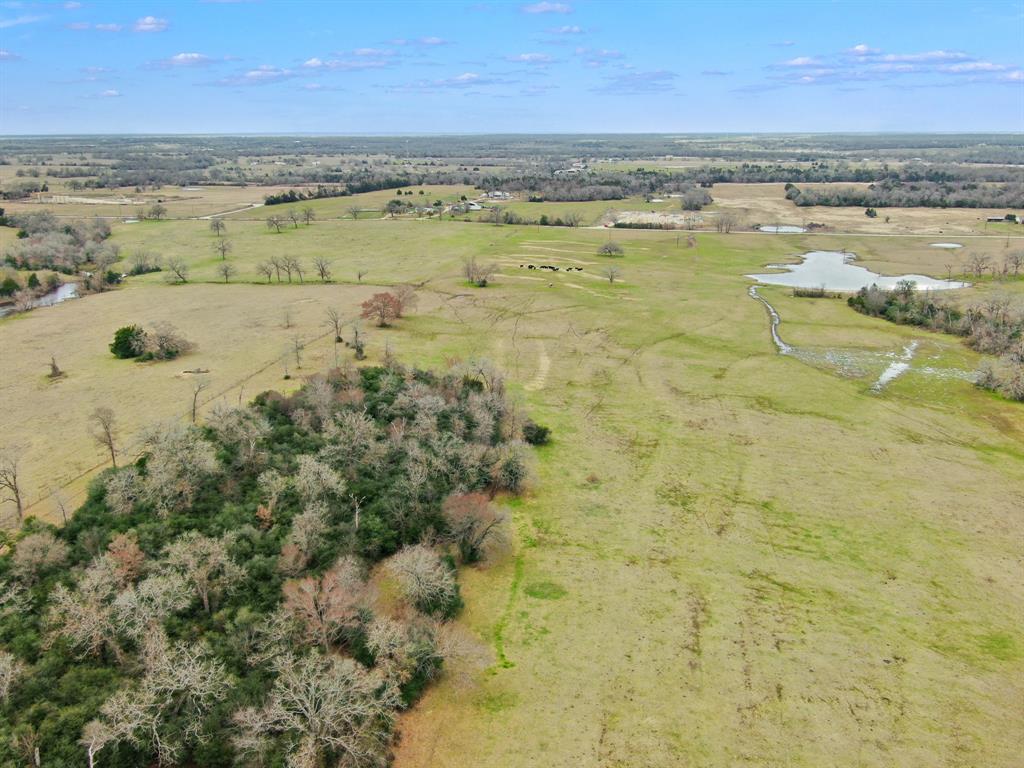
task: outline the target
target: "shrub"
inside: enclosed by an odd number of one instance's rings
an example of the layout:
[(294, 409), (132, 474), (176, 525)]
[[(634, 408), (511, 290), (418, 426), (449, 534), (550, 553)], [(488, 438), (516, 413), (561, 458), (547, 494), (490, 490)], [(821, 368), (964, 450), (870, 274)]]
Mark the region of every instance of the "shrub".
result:
[(622, 246), (613, 241), (609, 241), (601, 245), (597, 252), (598, 255), (607, 256), (622, 256), (624, 253)]
[(110, 346), (111, 353), (119, 359), (128, 359), (138, 357), (143, 353), (146, 343), (146, 333), (142, 328), (136, 325), (130, 325), (119, 328), (115, 333), (114, 339)]
[(523, 437), (526, 442), (532, 445), (544, 445), (548, 443), (550, 438), (550, 428), (538, 424), (531, 419), (527, 419), (523, 427)]
[(17, 281), (12, 276), (6, 276), (0, 284), (0, 296), (13, 296), (21, 287)]

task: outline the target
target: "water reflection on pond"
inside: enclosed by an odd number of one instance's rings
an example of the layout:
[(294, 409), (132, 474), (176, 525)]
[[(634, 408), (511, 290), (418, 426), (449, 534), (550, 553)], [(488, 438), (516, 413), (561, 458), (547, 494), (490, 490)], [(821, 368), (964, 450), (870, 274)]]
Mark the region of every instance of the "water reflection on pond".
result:
[(865, 268), (851, 263), (855, 258), (855, 254), (835, 251), (812, 251), (803, 255), (801, 264), (767, 265), (771, 269), (787, 270), (783, 272), (746, 275), (763, 284), (805, 288), (824, 288), (831, 291), (854, 292), (861, 288), (876, 285), (880, 288), (890, 290), (896, 287), (901, 281), (910, 280), (915, 282), (918, 289), (939, 290), (963, 288), (967, 283), (938, 279), (923, 275), (913, 274), (891, 276), (881, 275)]

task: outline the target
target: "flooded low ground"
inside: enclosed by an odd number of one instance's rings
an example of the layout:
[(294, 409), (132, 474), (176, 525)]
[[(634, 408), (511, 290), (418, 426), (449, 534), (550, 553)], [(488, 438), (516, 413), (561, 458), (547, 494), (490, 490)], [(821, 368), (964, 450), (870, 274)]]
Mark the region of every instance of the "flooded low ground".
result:
[(801, 264), (767, 265), (771, 269), (786, 270), (781, 272), (746, 275), (760, 283), (797, 288), (823, 288), (830, 291), (853, 292), (872, 285), (889, 290), (895, 288), (900, 281), (912, 280), (919, 290), (946, 290), (966, 287), (968, 283), (938, 279), (923, 275), (912, 274), (888, 276), (875, 273), (863, 267), (852, 264), (856, 254), (834, 251), (812, 251), (803, 255)]
[(875, 379), (869, 390), (874, 393), (880, 393), (895, 379), (910, 372), (936, 379), (970, 381), (976, 380), (976, 372), (930, 364), (928, 360), (917, 363), (914, 358), (920, 343), (915, 339), (901, 350), (882, 351), (847, 348), (836, 349), (796, 347), (783, 340), (780, 330), (782, 319), (775, 307), (758, 292), (757, 286), (750, 286), (748, 293), (750, 297), (762, 303), (768, 312), (770, 336), (779, 354), (794, 358), (806, 364), (826, 369), (844, 378)]

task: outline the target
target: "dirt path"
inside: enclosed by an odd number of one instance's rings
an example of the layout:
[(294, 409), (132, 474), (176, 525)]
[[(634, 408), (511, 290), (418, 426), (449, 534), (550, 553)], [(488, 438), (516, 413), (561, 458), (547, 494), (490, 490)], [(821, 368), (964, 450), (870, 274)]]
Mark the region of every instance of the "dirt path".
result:
[(548, 354), (545, 343), (539, 339), (539, 349), (538, 356), (537, 371), (533, 379), (523, 387), (529, 391), (538, 391), (545, 388), (551, 365), (551, 360)]
[(264, 206), (264, 203), (253, 203), (244, 207), (232, 210), (214, 213), (202, 216), (194, 217), (199, 220), (208, 220), (251, 210)]

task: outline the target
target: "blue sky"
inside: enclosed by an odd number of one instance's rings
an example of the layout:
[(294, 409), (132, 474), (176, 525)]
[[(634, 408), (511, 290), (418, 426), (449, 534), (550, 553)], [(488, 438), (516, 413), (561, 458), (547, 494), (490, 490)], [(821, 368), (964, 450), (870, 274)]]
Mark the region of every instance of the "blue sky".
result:
[(1024, 3), (1018, 2), (555, 2), (243, 2), (83, 2), (0, 2), (0, 133), (432, 133), (487, 132), (1024, 131)]

